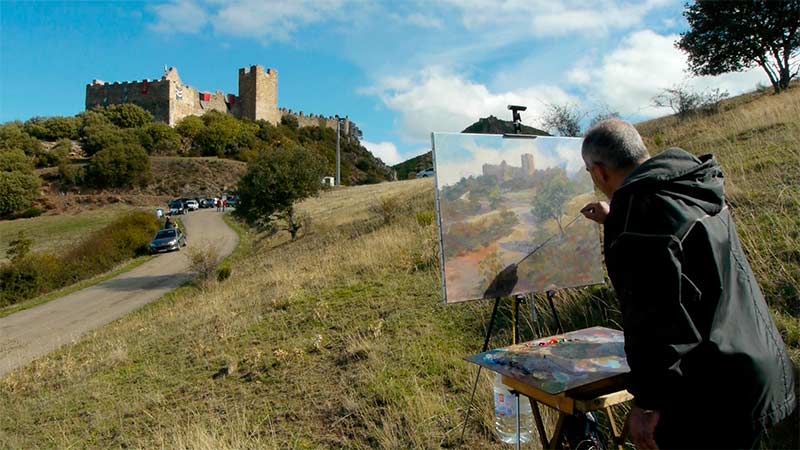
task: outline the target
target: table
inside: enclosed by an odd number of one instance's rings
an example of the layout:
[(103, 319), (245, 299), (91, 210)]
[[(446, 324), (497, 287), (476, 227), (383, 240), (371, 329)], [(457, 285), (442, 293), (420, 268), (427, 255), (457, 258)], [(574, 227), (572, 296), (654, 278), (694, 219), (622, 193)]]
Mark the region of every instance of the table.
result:
[[(626, 378), (629, 371), (624, 351), (624, 336), (621, 331), (602, 327), (593, 327), (491, 350), (466, 359), (502, 375), (503, 383), (517, 393), (527, 396), (530, 400), (537, 430), (544, 448), (560, 448), (563, 441), (564, 422), (572, 414), (603, 410), (609, 417), (614, 444), (623, 449), (625, 433), (618, 428), (612, 409), (616, 405), (632, 399), (632, 395), (625, 390)], [(547, 438), (539, 408), (540, 403), (559, 411), (559, 417), (552, 437)]]

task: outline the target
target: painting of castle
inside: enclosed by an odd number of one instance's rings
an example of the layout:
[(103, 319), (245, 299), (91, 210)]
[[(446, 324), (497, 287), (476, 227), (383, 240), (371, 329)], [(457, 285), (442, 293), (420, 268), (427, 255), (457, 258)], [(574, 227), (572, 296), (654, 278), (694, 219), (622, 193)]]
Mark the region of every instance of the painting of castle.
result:
[(581, 157), (581, 139), (556, 137), (509, 138), (499, 135), (452, 133), (434, 133), (432, 138), (437, 190), (437, 217), (440, 228), (444, 299), (448, 303), (603, 283), (603, 276), (598, 225), (582, 217), (579, 211), (586, 203), (595, 200), (594, 188)]
[[(336, 129), (339, 118), (316, 115), (307, 115), (278, 107), (278, 72), (273, 69), (265, 69), (257, 64), (247, 68), (240, 68), (238, 72), (238, 95), (228, 94), (218, 91), (214, 93), (200, 91), (183, 83), (176, 68), (168, 68), (160, 79), (111, 83), (98, 80), (86, 85), (86, 100), (85, 105), (87, 110), (117, 104), (133, 103), (150, 112), (156, 120), (174, 126), (182, 119), (188, 116), (200, 116), (210, 111), (216, 111), (232, 115), (238, 119), (263, 120), (277, 125), (283, 116), (290, 116), (297, 119), (299, 126), (320, 126)], [(345, 117), (341, 121), (340, 130), (343, 136), (361, 137), (361, 133), (355, 124)]]

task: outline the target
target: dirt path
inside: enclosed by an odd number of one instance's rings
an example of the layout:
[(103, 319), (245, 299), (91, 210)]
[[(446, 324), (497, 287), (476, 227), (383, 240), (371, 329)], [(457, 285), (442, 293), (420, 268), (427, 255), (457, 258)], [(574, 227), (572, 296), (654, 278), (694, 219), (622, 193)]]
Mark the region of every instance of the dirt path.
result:
[[(0, 319), (0, 377), (8, 372), (52, 351), (61, 346), (76, 341), (89, 332), (123, 316), (160, 297), (191, 279), (192, 275), (188, 270), (188, 263), (185, 250), (164, 254), (138, 267), (115, 278), (30, 309), (21, 311)], [(183, 216), (189, 247), (212, 241), (219, 247), (222, 255), (229, 255), (234, 249), (238, 241), (236, 233), (225, 224), (220, 214), (213, 210), (201, 210)]]

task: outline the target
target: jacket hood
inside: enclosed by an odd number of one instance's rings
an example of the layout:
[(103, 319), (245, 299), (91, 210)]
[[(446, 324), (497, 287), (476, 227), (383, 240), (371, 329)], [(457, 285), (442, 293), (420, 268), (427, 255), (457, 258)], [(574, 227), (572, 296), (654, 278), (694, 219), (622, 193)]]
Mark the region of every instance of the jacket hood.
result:
[(622, 185), (614, 195), (629, 195), (644, 191), (658, 190), (660, 194), (670, 196), (701, 208), (709, 215), (714, 215), (720, 212), (724, 206), (724, 192), (723, 175), (720, 167), (713, 156), (709, 154), (697, 157), (679, 148), (671, 148), (646, 161), (634, 170), (624, 181)]

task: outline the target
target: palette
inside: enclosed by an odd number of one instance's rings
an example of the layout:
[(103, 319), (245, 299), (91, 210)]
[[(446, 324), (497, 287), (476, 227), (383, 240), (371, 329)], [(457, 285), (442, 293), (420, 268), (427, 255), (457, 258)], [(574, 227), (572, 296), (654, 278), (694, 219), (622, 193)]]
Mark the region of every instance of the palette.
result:
[(600, 327), (594, 327), (491, 350), (468, 358), (466, 360), (539, 389), (549, 394), (557, 394), (609, 378), (625, 374), (630, 371), (624, 352), (624, 337), (621, 331)]

